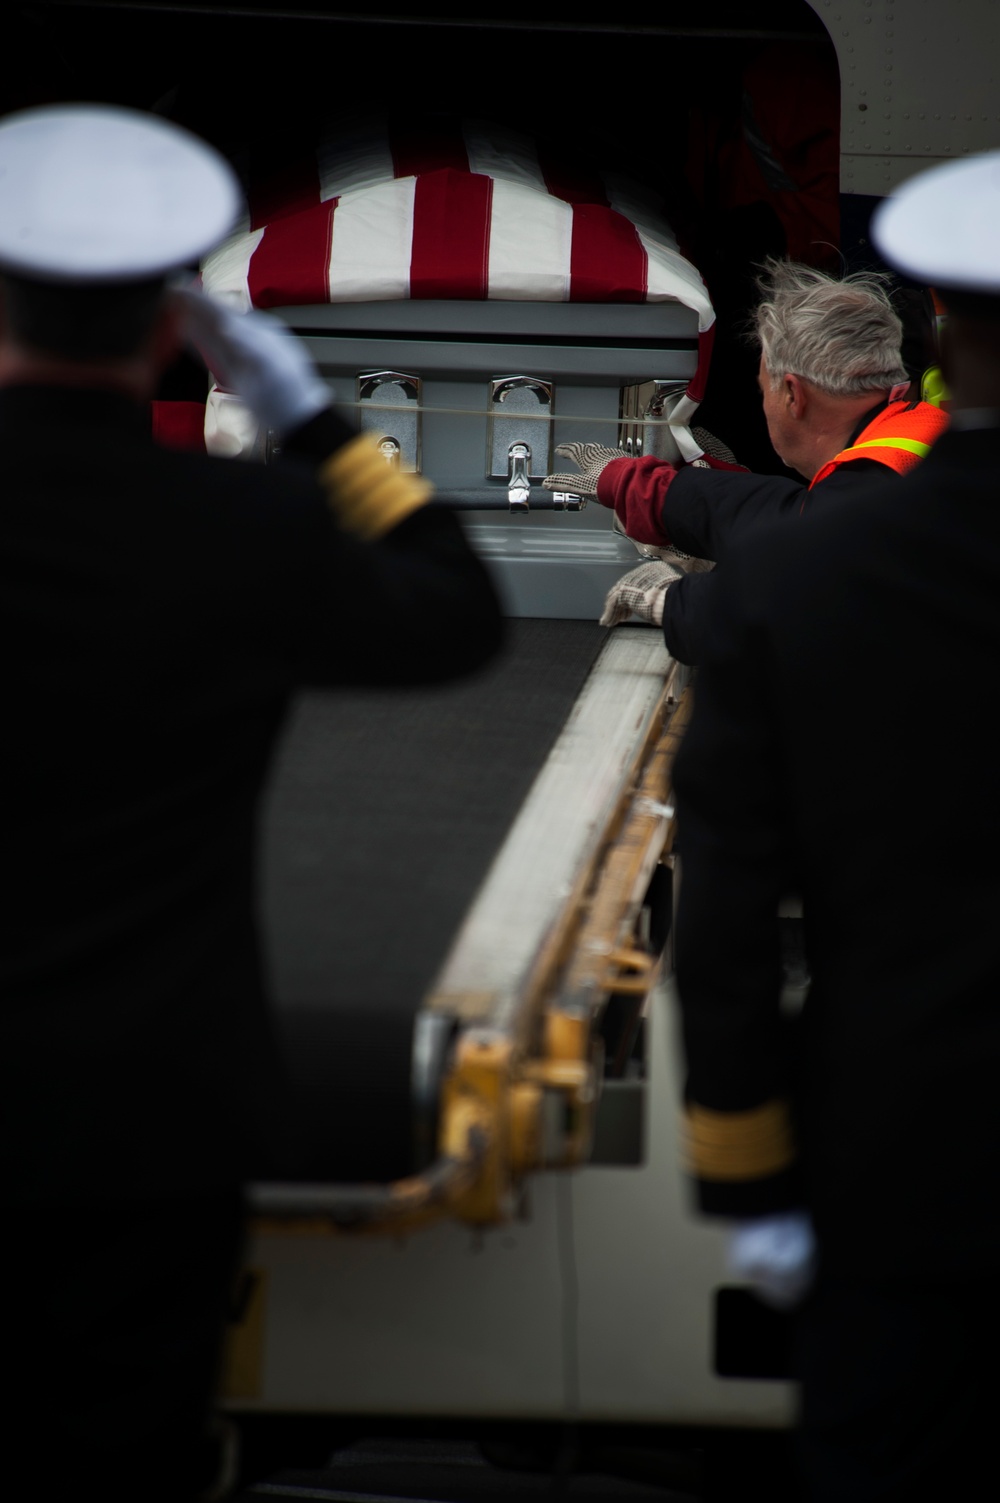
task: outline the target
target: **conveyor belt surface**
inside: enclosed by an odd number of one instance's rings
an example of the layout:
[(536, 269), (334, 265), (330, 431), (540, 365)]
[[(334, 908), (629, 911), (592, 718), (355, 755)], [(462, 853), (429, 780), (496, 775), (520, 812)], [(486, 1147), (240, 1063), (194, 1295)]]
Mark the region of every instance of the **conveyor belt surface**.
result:
[(278, 759), (263, 819), (263, 911), (273, 991), (296, 1100), (302, 1143), (282, 1172), (288, 1177), (347, 1181), (395, 1179), (411, 1172), (410, 1058), (413, 1018), (444, 959), (452, 937), (580, 692), (606, 635), (594, 622), (568, 620), (517, 620), (510, 623), (508, 646), (499, 663), (470, 682), (435, 690), (310, 693), (300, 699)]

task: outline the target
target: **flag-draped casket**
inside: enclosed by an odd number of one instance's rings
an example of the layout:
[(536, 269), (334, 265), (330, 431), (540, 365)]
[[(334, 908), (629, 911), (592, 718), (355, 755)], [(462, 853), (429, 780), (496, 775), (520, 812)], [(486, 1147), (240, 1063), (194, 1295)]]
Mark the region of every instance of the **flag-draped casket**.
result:
[[(275, 144), (269, 170), (250, 160), (245, 222), (202, 266), (204, 287), (239, 309), (270, 309), (303, 337), (346, 414), (380, 437), (388, 461), (429, 476), (442, 503), (468, 511), (472, 539), (492, 564), (511, 615), (595, 619), (609, 587), (636, 560), (632, 546), (611, 531), (607, 512), (541, 488), (546, 473), (567, 467), (554, 455), (557, 445), (580, 438), (678, 460), (701, 453), (688, 425), (705, 389), (715, 317), (703, 280), (681, 252), (657, 194), (620, 174), (575, 161), (508, 127), (438, 121), (334, 125), (306, 151)], [(154, 403), (154, 431), (167, 443), (202, 443), (215, 454), (267, 459), (274, 441), (234, 396), (212, 385), (206, 404)]]
[[(414, 333), (425, 344), (429, 333), (459, 334), (466, 345), (475, 331), (474, 310), (456, 330), (454, 305), (431, 331), (413, 304), (479, 305), (484, 341), (495, 349), (495, 359), (479, 349), (476, 375), (493, 366), (497, 374), (523, 366), (516, 335), (529, 345), (536, 329), (544, 343), (632, 351), (632, 358), (608, 355), (606, 377), (614, 389), (652, 379), (685, 381), (671, 417), (682, 450), (695, 451), (686, 424), (704, 390), (714, 317), (704, 282), (680, 251), (656, 195), (621, 175), (578, 163), (512, 129), (471, 122), (435, 122), (428, 126), (385, 122), (331, 126), (316, 148), (285, 156), (277, 170), (249, 176), (247, 222), (203, 266), (205, 287), (240, 308), (278, 309), (292, 325), (325, 341), (318, 353), (343, 401), (352, 401), (357, 371), (345, 370), (330, 342), (337, 329), (375, 333), (401, 349), (393, 368), (415, 364), (403, 350)], [(246, 452), (258, 437), (237, 404), (213, 391), (206, 429), (209, 447), (218, 452)], [(620, 437), (612, 426), (585, 434), (574, 427), (559, 438), (589, 436), (613, 443)], [(525, 304), (566, 305), (546, 318), (525, 318)], [(592, 415), (595, 424), (617, 422), (618, 411)], [(596, 374), (592, 357), (579, 374), (590, 382)], [(552, 414), (572, 415), (557, 398)], [(468, 475), (467, 487), (491, 477)]]

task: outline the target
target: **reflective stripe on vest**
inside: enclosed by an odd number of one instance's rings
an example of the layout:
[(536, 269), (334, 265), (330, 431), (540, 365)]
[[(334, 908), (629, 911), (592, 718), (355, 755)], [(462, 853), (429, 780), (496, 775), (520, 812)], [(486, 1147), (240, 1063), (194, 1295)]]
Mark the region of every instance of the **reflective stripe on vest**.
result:
[(874, 439), (858, 443), (846, 450), (842, 451), (838, 458), (843, 459), (857, 452), (874, 447), (894, 448), (908, 452), (919, 458), (924, 458), (930, 451), (930, 444), (905, 438), (897, 437), (893, 438)]
[[(939, 408), (923, 401), (915, 404), (899, 401), (890, 404), (862, 431), (853, 445), (837, 454), (817, 471), (809, 485), (810, 490), (843, 464), (856, 459), (875, 460), (901, 475), (926, 457), (933, 443), (948, 426), (948, 415)], [(881, 436), (868, 438), (865, 434), (878, 433), (881, 428)], [(922, 436), (913, 437), (914, 431)]]

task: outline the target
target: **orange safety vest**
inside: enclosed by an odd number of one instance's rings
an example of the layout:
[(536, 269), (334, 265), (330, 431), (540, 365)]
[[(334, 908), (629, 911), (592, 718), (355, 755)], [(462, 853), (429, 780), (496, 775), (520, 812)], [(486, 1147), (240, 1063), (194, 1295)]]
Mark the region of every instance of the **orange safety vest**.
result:
[(924, 401), (915, 402), (900, 400), (889, 404), (861, 433), (852, 445), (837, 454), (817, 471), (810, 483), (811, 489), (842, 465), (858, 459), (875, 460), (903, 475), (919, 463), (948, 426), (950, 416), (938, 407)]

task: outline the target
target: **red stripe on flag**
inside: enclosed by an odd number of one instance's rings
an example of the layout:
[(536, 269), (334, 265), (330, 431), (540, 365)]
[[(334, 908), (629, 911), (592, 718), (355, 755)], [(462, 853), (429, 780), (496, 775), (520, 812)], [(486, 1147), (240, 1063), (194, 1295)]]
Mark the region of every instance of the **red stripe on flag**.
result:
[(609, 207), (609, 202), (602, 177), (595, 169), (583, 162), (570, 162), (564, 157), (553, 155), (550, 149), (539, 142), (537, 153), (539, 165), (547, 190), (551, 195), (573, 204), (588, 204)]
[(698, 358), (696, 372), (686, 389), (686, 393), (692, 400), (700, 402), (704, 397), (709, 371), (716, 326), (714, 321), (709, 328), (698, 333)]
[(574, 205), (573, 212), (570, 302), (640, 302), (644, 300), (647, 286), (647, 255), (631, 222), (614, 210), (591, 205)]
[(182, 400), (154, 400), (151, 404), (151, 429), (154, 442), (165, 447), (186, 450), (204, 451), (205, 403)]
[(464, 137), (458, 122), (438, 122), (423, 129), (414, 130), (412, 123), (402, 121), (390, 123), (389, 140), (396, 178), (415, 176), (450, 169), (468, 173), (469, 163)]
[(486, 299), (488, 292), (488, 265), (493, 179), (482, 175), (445, 170), (416, 177), (410, 276), (410, 297), (415, 299), (442, 298)]
[(263, 237), (250, 259), (248, 281), (251, 304), (259, 308), (329, 302), (329, 269), (334, 213), (338, 200), (334, 199), (272, 223), (264, 230)]

